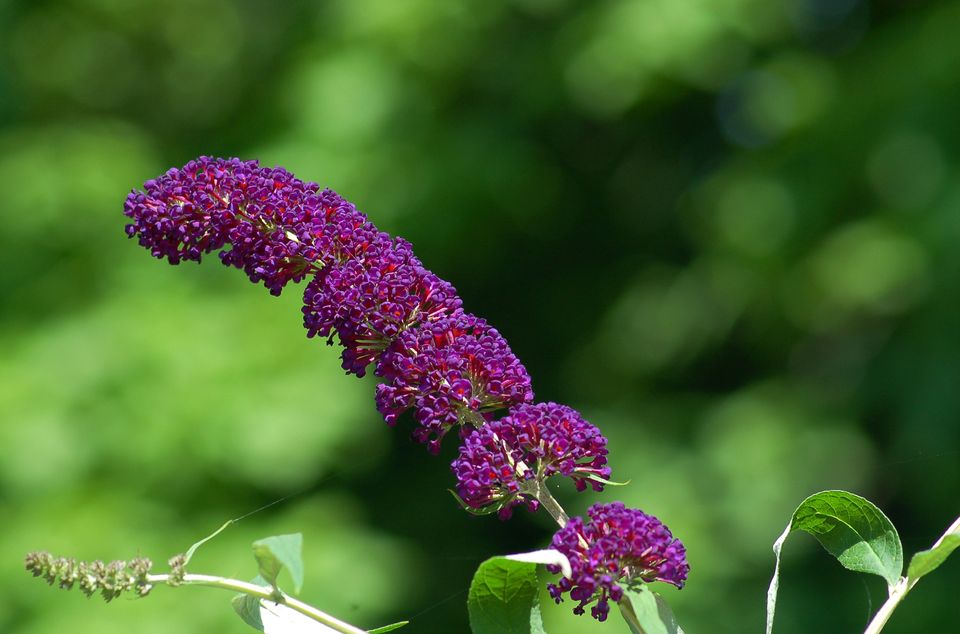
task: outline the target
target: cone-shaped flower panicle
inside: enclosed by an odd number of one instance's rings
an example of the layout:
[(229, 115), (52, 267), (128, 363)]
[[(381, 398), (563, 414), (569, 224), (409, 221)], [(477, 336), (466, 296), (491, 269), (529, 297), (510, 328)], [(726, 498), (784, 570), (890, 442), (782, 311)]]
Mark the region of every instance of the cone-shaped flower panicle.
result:
[(458, 313), (404, 332), (383, 356), (377, 372), (388, 380), (377, 389), (377, 406), (387, 422), (393, 424), (401, 413), (411, 408), (418, 426), (414, 433), (416, 440), (427, 444), (430, 451), (437, 454), (442, 438), (457, 423), (479, 426), (492, 418), (495, 411), (533, 400), (530, 378), (522, 364), (513, 354), (503, 337), (483, 320), (467, 313)]
[(458, 457), (451, 466), (457, 479), (457, 493), (465, 505), (478, 510), (498, 510), (502, 519), (509, 518), (513, 506), (525, 503), (534, 511), (539, 506), (534, 493), (539, 487), (524, 486), (532, 480), (543, 480), (555, 474), (571, 477), (579, 491), (585, 490), (588, 482), (594, 490), (601, 491), (604, 484), (591, 477), (610, 478), (610, 468), (606, 466), (606, 440), (595, 426), (587, 422), (572, 408), (554, 403), (523, 404), (513, 407), (505, 417), (482, 426), (465, 437)]
[(382, 235), (354, 206), (329, 190), (320, 191), (318, 184), (301, 181), (282, 168), (261, 168), (257, 161), (200, 157), (179, 169), (175, 168), (144, 184), (144, 192), (132, 191), (125, 201), (124, 212), (132, 221), (125, 229), (154, 255), (176, 264), (183, 260), (200, 260), (202, 255), (230, 247), (219, 254), (224, 263), (244, 269), (253, 282), (262, 282), (274, 294), (279, 294), (288, 281), (298, 281), (325, 265), (364, 255), (365, 251)]
[[(566, 593), (579, 604), (574, 609), (574, 613), (583, 615), (585, 606), (595, 603), (591, 609), (592, 616), (601, 621), (605, 620), (609, 610), (608, 600), (620, 601), (624, 588), (636, 587), (643, 583), (662, 581), (682, 588), (689, 572), (685, 548), (658, 519), (639, 510), (626, 508), (620, 501), (608, 504), (595, 504), (588, 511), (589, 519), (585, 522), (579, 517), (573, 518), (556, 533), (551, 546), (568, 557), (572, 570), (571, 578), (564, 577), (556, 584), (548, 584), (548, 590), (558, 604)], [(547, 565), (548, 570), (555, 574), (560, 572), (559, 566)]]
[(379, 231), (366, 216), (334, 192), (300, 180), (282, 168), (264, 168), (255, 161), (201, 157), (145, 183), (143, 191), (130, 192), (123, 211), (131, 220), (126, 232), (154, 255), (176, 264), (183, 260), (199, 261), (204, 254), (218, 251), (223, 263), (243, 269), (253, 282), (261, 282), (275, 295), (289, 283), (311, 278), (305, 290), (303, 313), (308, 335), (337, 340), (343, 346), (342, 365), (347, 372), (362, 376), (370, 365), (387, 381), (378, 389), (377, 407), (391, 425), (402, 412), (411, 409), (418, 424), (414, 436), (436, 453), (441, 438), (453, 426), (464, 422), (476, 427), (494, 418), (496, 411), (533, 400), (530, 378), (501, 335), (482, 320), (463, 312), (455, 288), (422, 266), (408, 242)]
[(385, 248), (380, 249), (376, 257), (364, 260), (352, 259), (323, 271), (308, 283), (304, 295), (304, 323), (310, 337), (318, 335), (331, 341), (335, 331), (344, 350), (342, 355), (343, 367), (347, 372), (363, 376), (369, 364), (378, 360), (381, 353), (405, 330), (439, 319), (460, 309), (461, 301), (451, 285), (423, 267), (413, 253), (410, 244), (401, 239), (395, 239)]

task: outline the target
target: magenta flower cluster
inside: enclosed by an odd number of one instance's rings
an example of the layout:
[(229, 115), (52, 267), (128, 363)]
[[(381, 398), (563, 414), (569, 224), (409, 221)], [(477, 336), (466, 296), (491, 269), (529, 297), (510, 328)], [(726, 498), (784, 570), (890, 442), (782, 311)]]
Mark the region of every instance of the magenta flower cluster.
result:
[[(608, 600), (619, 601), (623, 595), (623, 588), (654, 581), (661, 581), (683, 588), (689, 571), (684, 547), (659, 520), (638, 510), (626, 508), (621, 502), (608, 504), (595, 504), (588, 511), (589, 520), (585, 523), (580, 517), (572, 519), (556, 533), (552, 541), (552, 547), (567, 556), (571, 563), (572, 575), (548, 586), (548, 590), (557, 603), (561, 603), (563, 594), (568, 593), (571, 599), (579, 602), (573, 611), (582, 615), (586, 606), (596, 602), (591, 609), (592, 616), (601, 621), (605, 620), (609, 610)], [(558, 566), (547, 566), (551, 573), (561, 572)]]
[(320, 191), (318, 184), (301, 181), (282, 168), (261, 168), (256, 161), (225, 160), (202, 157), (144, 184), (144, 192), (133, 191), (126, 200), (124, 213), (134, 221), (125, 229), (156, 257), (167, 258), (172, 265), (184, 260), (200, 261), (203, 254), (219, 251), (222, 263), (243, 269), (253, 282), (263, 282), (272, 294), (278, 295), (289, 281), (297, 282), (322, 268), (351, 260), (363, 262), (376, 257), (393, 246), (392, 238), (378, 230), (352, 205), (330, 190)]
[[(376, 258), (364, 261), (352, 259), (338, 265), (321, 270), (306, 287), (303, 306), (304, 322), (310, 336), (332, 337), (335, 331), (343, 347), (342, 366), (348, 372), (362, 377), (370, 363), (379, 360), (381, 353), (405, 331), (459, 312), (461, 301), (451, 285), (423, 267), (413, 254), (409, 244), (398, 238), (390, 247), (382, 250)], [(383, 376), (383, 369), (378, 367), (377, 374)]]
[[(409, 410), (415, 423), (414, 438), (436, 454), (446, 433), (458, 426), (463, 445), (452, 466), (462, 504), (479, 512), (498, 512), (505, 520), (517, 504), (537, 510), (539, 484), (555, 474), (572, 479), (577, 489), (601, 491), (608, 477), (606, 438), (571, 408), (553, 403), (535, 404), (530, 377), (498, 331), (464, 309), (454, 287), (424, 267), (408, 242), (380, 231), (363, 214), (333, 191), (299, 180), (282, 168), (264, 168), (255, 161), (201, 157), (144, 184), (144, 190), (129, 193), (123, 211), (131, 220), (125, 230), (154, 256), (176, 264), (217, 251), (223, 264), (243, 269), (250, 279), (278, 296), (287, 284), (307, 279), (302, 310), (308, 336), (340, 343), (342, 366), (347, 373), (364, 376), (370, 367), (383, 380), (376, 390), (376, 407), (389, 425)], [(576, 562), (574, 580), (564, 579), (552, 591), (557, 598), (567, 590), (584, 605), (599, 591), (595, 616), (606, 615), (606, 600), (621, 592), (615, 582), (622, 577), (664, 580), (681, 586), (687, 570), (682, 548), (656, 519), (612, 505), (591, 509), (592, 524), (574, 518), (554, 539), (555, 546)], [(616, 531), (617, 517), (631, 517), (634, 546), (588, 531)], [(602, 575), (597, 563), (610, 561), (620, 566)], [(578, 550), (574, 532), (588, 541), (589, 550)], [(637, 550), (636, 544), (649, 544), (652, 550)]]
[(427, 444), (432, 453), (439, 451), (439, 443), (450, 428), (459, 423), (465, 423), (464, 431), (468, 433), (492, 419), (494, 412), (533, 400), (530, 378), (501, 335), (483, 320), (472, 315), (460, 312), (417, 329), (407, 329), (384, 356), (380, 374), (388, 380), (378, 386), (376, 397), (377, 407), (388, 423), (393, 424), (401, 413), (413, 408), (415, 420), (420, 424), (413, 434), (416, 439)]
[(539, 507), (535, 489), (528, 483), (542, 481), (555, 474), (571, 478), (579, 491), (585, 490), (588, 483), (596, 491), (603, 491), (603, 481), (610, 477), (610, 468), (606, 466), (606, 440), (595, 426), (587, 422), (572, 408), (554, 403), (542, 403), (534, 405), (519, 405), (503, 418), (486, 424), (465, 438), (452, 468), (457, 477), (457, 494), (471, 508), (497, 510), (502, 518), (510, 517), (513, 506), (526, 503), (532, 511)]

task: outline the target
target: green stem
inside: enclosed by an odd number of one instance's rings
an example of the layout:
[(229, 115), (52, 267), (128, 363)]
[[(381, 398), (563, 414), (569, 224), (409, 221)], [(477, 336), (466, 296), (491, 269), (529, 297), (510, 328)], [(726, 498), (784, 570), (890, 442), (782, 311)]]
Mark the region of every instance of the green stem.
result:
[(466, 408), (462, 408), (460, 414), (460, 421), (476, 428), (482, 427), (487, 422), (480, 413), (471, 409)]
[[(910, 579), (902, 576), (897, 583), (892, 587), (887, 600), (881, 607), (865, 630), (863, 634), (879, 634), (896, 608), (919, 580), (919, 578)], [(958, 517), (938, 540), (934, 544), (930, 550), (937, 549), (949, 535), (960, 532), (960, 517)]]
[[(234, 579), (210, 575), (194, 574), (187, 574), (179, 581), (179, 585), (192, 585), (214, 587), (234, 591), (283, 605), (312, 619), (342, 634), (366, 634), (366, 631), (336, 618), (306, 603), (282, 593), (276, 595), (273, 589)], [(147, 575), (146, 581), (155, 585), (168, 583), (172, 576), (168, 574)]]
[(887, 600), (878, 611), (864, 632), (864, 634), (879, 634), (889, 619), (895, 609), (910, 590), (910, 586), (906, 577), (902, 577), (892, 588)]
[(535, 479), (531, 481), (531, 494), (538, 499), (543, 507), (559, 525), (562, 529), (570, 519), (558, 502), (552, 495), (549, 490), (545, 481)]

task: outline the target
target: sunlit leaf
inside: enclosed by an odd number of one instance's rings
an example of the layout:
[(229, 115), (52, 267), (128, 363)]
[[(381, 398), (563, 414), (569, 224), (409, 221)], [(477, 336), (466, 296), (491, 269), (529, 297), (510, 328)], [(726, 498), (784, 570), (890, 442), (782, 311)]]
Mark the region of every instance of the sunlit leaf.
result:
[(845, 491), (825, 491), (813, 495), (803, 501), (795, 511), (788, 526), (773, 545), (776, 560), (774, 574), (768, 590), (766, 633), (771, 633), (779, 581), (780, 554), (784, 541), (794, 531), (801, 530), (812, 535), (846, 568), (853, 571), (879, 575), (887, 581), (888, 588), (892, 589), (899, 579), (903, 566), (902, 546), (896, 529), (880, 509), (864, 498)]
[(911, 585), (915, 584), (918, 580), (938, 567), (948, 558), (953, 551), (960, 547), (960, 520), (959, 518), (936, 543), (932, 548), (916, 553), (912, 558), (908, 567), (907, 575)]
[(502, 557), (494, 557), (482, 563), (475, 573), (469, 590), (468, 607), (470, 625), (473, 634), (544, 634), (539, 607), (539, 584), (536, 571), (537, 563)]

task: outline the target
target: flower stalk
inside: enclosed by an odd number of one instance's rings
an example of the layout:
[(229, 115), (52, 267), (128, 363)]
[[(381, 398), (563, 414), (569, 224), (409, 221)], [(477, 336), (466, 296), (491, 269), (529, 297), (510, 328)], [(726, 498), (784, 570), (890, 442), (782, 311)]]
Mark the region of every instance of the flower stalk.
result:
[(534, 480), (535, 485), (530, 492), (540, 503), (544, 509), (558, 524), (563, 529), (569, 521), (569, 517), (550, 491), (545, 481), (539, 480)]
[(188, 573), (184, 570), (185, 558), (182, 554), (170, 559), (171, 572), (161, 574), (151, 574), (152, 561), (139, 557), (129, 561), (116, 561), (106, 564), (101, 561), (86, 562), (60, 557), (55, 557), (47, 552), (41, 551), (28, 554), (25, 560), (25, 568), (36, 577), (41, 577), (51, 585), (57, 583), (60, 588), (68, 590), (76, 585), (88, 598), (99, 591), (107, 603), (125, 593), (131, 593), (138, 597), (146, 597), (155, 586), (162, 585), (173, 587), (193, 585), (219, 588), (236, 592), (285, 606), (341, 634), (365, 634), (366, 630), (356, 627), (276, 589), (226, 577)]
[[(318, 622), (342, 634), (366, 634), (366, 631), (343, 621), (291, 596), (268, 587), (259, 586), (252, 583), (225, 577), (209, 575), (188, 573), (179, 579), (177, 585), (189, 585), (213, 587), (237, 592), (285, 606)], [(147, 575), (148, 582), (155, 585), (170, 583), (172, 575), (168, 574)]]
[[(288, 284), (306, 281), (302, 311), (307, 335), (342, 345), (341, 364), (346, 373), (361, 377), (369, 370), (382, 379), (376, 390), (376, 408), (389, 426), (408, 415), (414, 422), (413, 438), (438, 455), (445, 436), (460, 436), (460, 452), (451, 467), (457, 480), (455, 497), (467, 511), (476, 514), (496, 513), (506, 521), (515, 506), (525, 505), (533, 512), (542, 506), (561, 528), (554, 538), (581, 573), (574, 584), (566, 578), (553, 591), (555, 600), (565, 591), (583, 607), (595, 603), (591, 614), (600, 621), (607, 617), (607, 600), (619, 601), (623, 591), (611, 575), (594, 571), (592, 561), (605, 561), (625, 585), (661, 580), (682, 587), (689, 569), (683, 547), (655, 518), (616, 504), (591, 508), (601, 524), (611, 518), (610, 531), (620, 521), (638, 532), (610, 540), (588, 532), (597, 526), (577, 518), (571, 520), (546, 486), (554, 474), (571, 479), (578, 491), (601, 491), (610, 483), (605, 436), (573, 409), (556, 403), (536, 403), (530, 376), (503, 336), (483, 319), (466, 311), (454, 287), (424, 267), (409, 242), (382, 232), (350, 202), (315, 183), (302, 181), (283, 169), (261, 167), (257, 161), (201, 157), (145, 183), (142, 191), (132, 191), (125, 202), (126, 232), (155, 257), (177, 264), (217, 253), (223, 263), (243, 270), (251, 280), (278, 296)], [(634, 552), (629, 545), (649, 541), (653, 550)], [(170, 580), (188, 584), (191, 574)]]

